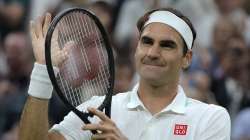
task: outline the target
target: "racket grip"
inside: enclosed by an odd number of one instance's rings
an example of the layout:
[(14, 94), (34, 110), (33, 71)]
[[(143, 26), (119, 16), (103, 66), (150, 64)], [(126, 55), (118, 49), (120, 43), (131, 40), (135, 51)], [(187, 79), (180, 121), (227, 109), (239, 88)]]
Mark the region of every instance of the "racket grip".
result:
[(94, 135), (98, 133), (97, 130), (91, 130), (92, 134)]

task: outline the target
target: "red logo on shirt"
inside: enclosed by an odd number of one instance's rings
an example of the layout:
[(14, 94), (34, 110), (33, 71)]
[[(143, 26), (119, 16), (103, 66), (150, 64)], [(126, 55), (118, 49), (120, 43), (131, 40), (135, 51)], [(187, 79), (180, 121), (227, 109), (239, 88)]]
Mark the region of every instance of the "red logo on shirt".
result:
[(188, 125), (179, 124), (175, 124), (174, 133), (174, 135), (186, 135), (187, 130), (188, 126)]

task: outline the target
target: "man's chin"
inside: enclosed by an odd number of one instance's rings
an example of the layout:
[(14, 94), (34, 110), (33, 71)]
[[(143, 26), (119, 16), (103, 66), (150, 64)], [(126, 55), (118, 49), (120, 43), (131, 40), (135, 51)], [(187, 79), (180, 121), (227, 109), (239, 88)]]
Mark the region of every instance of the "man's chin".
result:
[(162, 82), (163, 78), (161, 76), (157, 75), (147, 75), (143, 77), (142, 77), (145, 81), (151, 85), (158, 86), (162, 85), (163, 81)]

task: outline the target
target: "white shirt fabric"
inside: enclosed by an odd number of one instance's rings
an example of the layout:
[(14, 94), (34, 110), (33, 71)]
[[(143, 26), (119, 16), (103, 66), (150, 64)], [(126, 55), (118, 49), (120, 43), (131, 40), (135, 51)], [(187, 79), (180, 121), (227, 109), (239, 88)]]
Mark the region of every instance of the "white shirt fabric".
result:
[[(112, 101), (111, 118), (124, 135), (127, 136), (129, 140), (230, 140), (230, 129), (231, 127), (229, 115), (225, 109), (219, 106), (213, 105), (209, 105), (193, 99), (187, 98), (181, 86), (178, 87), (178, 93), (172, 102), (160, 112), (154, 115), (151, 114), (144, 106), (137, 94), (138, 84), (130, 91), (114, 95)], [(82, 140), (91, 139), (91, 135), (90, 131), (84, 131), (80, 128), (85, 124), (72, 112), (70, 112), (61, 123), (53, 126), (50, 131), (56, 131), (60, 133), (68, 140)], [(82, 110), (86, 110), (86, 107), (97, 107), (102, 101), (104, 97), (93, 97), (93, 98), (79, 106), (78, 109)], [(91, 118), (92, 123), (98, 123), (98, 118)], [(43, 84), (47, 84), (49, 83), (40, 82), (42, 88)], [(36, 81), (31, 81), (32, 82), (38, 82)]]

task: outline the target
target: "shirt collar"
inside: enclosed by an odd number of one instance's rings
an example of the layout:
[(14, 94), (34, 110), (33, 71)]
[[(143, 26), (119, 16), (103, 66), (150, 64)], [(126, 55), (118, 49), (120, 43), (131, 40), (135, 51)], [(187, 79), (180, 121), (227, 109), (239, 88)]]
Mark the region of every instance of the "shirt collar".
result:
[(183, 89), (180, 85), (178, 85), (178, 89), (177, 94), (173, 101), (160, 112), (166, 112), (171, 111), (177, 113), (184, 114), (186, 110), (187, 102), (187, 98)]
[(139, 87), (139, 83), (137, 83), (132, 90), (130, 94), (129, 102), (127, 104), (127, 108), (131, 109), (136, 108), (139, 106), (143, 106), (142, 107), (144, 106), (140, 99), (139, 98), (138, 94), (137, 93)]
[[(182, 87), (179, 85), (178, 84), (178, 89), (177, 94), (172, 102), (161, 111), (162, 112), (167, 112), (171, 111), (175, 113), (184, 114), (186, 110), (187, 100), (187, 98)], [(144, 106), (140, 99), (139, 100), (138, 92), (139, 84), (137, 83), (132, 90), (132, 92), (130, 94), (130, 98), (128, 103), (127, 104), (127, 108), (132, 109), (136, 108), (140, 106), (144, 108)]]

